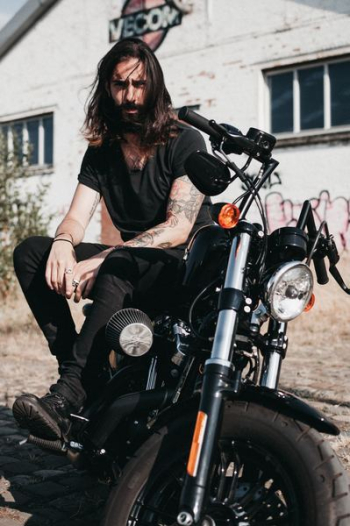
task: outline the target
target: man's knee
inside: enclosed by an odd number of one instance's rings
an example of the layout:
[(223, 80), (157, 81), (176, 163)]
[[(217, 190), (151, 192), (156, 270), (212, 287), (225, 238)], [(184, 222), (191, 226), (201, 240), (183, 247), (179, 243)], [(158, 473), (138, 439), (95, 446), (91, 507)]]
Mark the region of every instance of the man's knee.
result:
[(114, 276), (123, 279), (131, 279), (137, 272), (137, 265), (131, 253), (128, 249), (118, 249), (111, 252), (105, 259), (102, 264), (99, 272), (99, 276), (109, 275), (110, 276)]
[(14, 267), (16, 272), (24, 267), (26, 267), (29, 261), (33, 259), (33, 257), (36, 259), (41, 260), (44, 255), (50, 247), (52, 242), (52, 239), (48, 237), (38, 236), (33, 236), (28, 238), (27, 238), (19, 243), (14, 250), (13, 255), (13, 259)]

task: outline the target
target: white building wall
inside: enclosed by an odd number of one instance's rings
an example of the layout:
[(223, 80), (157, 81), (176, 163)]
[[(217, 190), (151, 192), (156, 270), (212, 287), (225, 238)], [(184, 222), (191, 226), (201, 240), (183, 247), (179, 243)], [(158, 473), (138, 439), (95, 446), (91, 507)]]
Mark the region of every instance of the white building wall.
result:
[[(199, 104), (201, 113), (220, 122), (230, 122), (246, 132), (250, 126), (268, 130), (266, 94), (262, 71), (266, 69), (347, 55), (350, 51), (349, 41), (350, 27), (350, 3), (346, 1), (331, 2), (312, 0), (293, 1), (289, 0), (247, 0), (243, 3), (222, 0), (206, 1), (207, 9), (201, 9), (193, 16), (184, 17), (181, 38), (176, 37), (175, 29), (167, 38), (166, 45), (161, 47), (158, 54), (163, 66), (175, 106)], [(261, 192), (265, 198), (271, 226), (281, 226), (296, 217), (301, 204), (306, 198), (316, 198), (313, 203), (321, 219), (328, 219), (331, 227), (344, 246), (350, 247), (350, 181), (349, 173), (350, 151), (349, 142), (343, 144), (333, 143), (275, 149), (274, 156), (281, 162), (278, 171), (283, 184)], [(233, 198), (241, 188), (233, 185), (222, 197)]]
[[(0, 77), (7, 80), (1, 84), (0, 115), (3, 119), (24, 117), (31, 114), (38, 114), (52, 109), (54, 113), (54, 173), (46, 176), (45, 180), (50, 181), (49, 208), (57, 212), (57, 216), (52, 225), (52, 233), (67, 210), (77, 182), (77, 176), (86, 144), (80, 132), (84, 117), (84, 104), (96, 71), (97, 63), (108, 48), (108, 2), (97, 2), (93, 0), (60, 0), (35, 25), (0, 61)], [(98, 239), (100, 231), (98, 214), (92, 224), (86, 237)]]
[[(163, 67), (167, 84), (175, 107), (198, 104), (203, 115), (221, 122), (230, 122), (245, 132), (250, 126), (267, 129), (268, 124), (265, 87), (262, 73), (264, 69), (350, 54), (350, 2), (346, 0), (248, 0), (241, 2), (234, 0), (195, 0), (192, 13), (184, 16), (181, 25), (171, 29), (156, 53)], [(109, 48), (108, 37), (108, 21), (120, 16), (124, 0), (60, 0), (38, 22), (0, 61), (1, 92), (0, 103), (0, 117), (17, 115), (21, 117), (29, 111), (40, 113), (45, 107), (54, 109), (54, 156), (55, 172), (48, 177), (52, 181), (50, 202), (60, 216), (66, 211), (74, 188), (85, 144), (79, 132), (84, 118), (83, 106), (99, 60)], [(350, 149), (345, 142), (275, 149), (275, 157), (281, 162), (278, 171), (284, 184), (265, 191), (268, 209), (272, 213), (282, 198), (286, 211), (290, 199), (294, 214), (303, 199), (322, 196), (319, 206), (326, 214), (323, 190), (328, 192), (330, 202), (341, 196), (341, 207), (330, 203), (327, 213), (335, 228), (342, 231), (346, 244), (350, 247), (349, 215), (350, 185), (349, 181)], [(95, 221), (90, 230), (89, 237), (98, 237), (99, 224)], [(237, 185), (224, 195), (231, 197), (240, 190)], [(277, 214), (270, 221), (276, 225), (279, 219)]]

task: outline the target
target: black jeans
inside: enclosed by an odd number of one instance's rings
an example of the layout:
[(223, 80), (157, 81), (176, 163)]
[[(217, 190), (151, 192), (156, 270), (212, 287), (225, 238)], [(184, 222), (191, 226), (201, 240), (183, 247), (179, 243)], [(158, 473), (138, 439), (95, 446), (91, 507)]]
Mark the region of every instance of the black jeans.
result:
[[(68, 303), (64, 297), (49, 289), (45, 280), (45, 270), (53, 239), (46, 237), (31, 237), (22, 242), (14, 251), (14, 267), (23, 292), (37, 322), (47, 340), (51, 353), (56, 356), (59, 364), (60, 379), (50, 387), (50, 392), (59, 392), (67, 398), (75, 408), (81, 407), (86, 398), (86, 392), (93, 389), (95, 365), (101, 358), (101, 351), (104, 347), (104, 328), (113, 313), (123, 308), (138, 305), (143, 302), (152, 310), (169, 295), (169, 291), (181, 267), (184, 250), (180, 249), (171, 249), (135, 248), (125, 247), (116, 249), (108, 255), (101, 266), (93, 288), (91, 292), (92, 306), (79, 334), (77, 334)], [(108, 248), (105, 244), (82, 243), (75, 247), (77, 262), (91, 257)]]

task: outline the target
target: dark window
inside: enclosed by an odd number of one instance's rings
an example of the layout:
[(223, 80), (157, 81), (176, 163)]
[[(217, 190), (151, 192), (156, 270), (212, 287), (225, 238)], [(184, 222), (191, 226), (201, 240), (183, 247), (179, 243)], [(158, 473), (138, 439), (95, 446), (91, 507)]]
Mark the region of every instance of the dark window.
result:
[(271, 129), (273, 133), (276, 133), (289, 131), (293, 131), (293, 72), (290, 72), (271, 76), (270, 83), (271, 81)]
[(21, 158), (23, 158), (23, 122), (18, 122), (13, 124), (12, 129), (13, 151)]
[(4, 158), (5, 159), (7, 158), (8, 152), (8, 133), (9, 127), (5, 125), (1, 125), (3, 126), (0, 126), (0, 132), (1, 138), (0, 136), (1, 144), (1, 148), (3, 148)]
[(53, 120), (52, 116), (43, 118), (44, 134), (44, 163), (49, 165), (53, 164)]
[(333, 126), (350, 124), (350, 62), (342, 62), (329, 65), (329, 72), (331, 91), (331, 125)]
[(323, 76), (324, 66), (307, 69), (302, 69), (298, 72), (300, 95), (300, 127), (302, 130), (307, 129), (320, 128), (324, 126), (324, 107), (323, 84)]
[(270, 74), (268, 75), (270, 98), (270, 120), (272, 133), (293, 132), (299, 132), (305, 130), (328, 129), (335, 126), (350, 125), (350, 60), (333, 62), (305, 68), (297, 68), (293, 70)]
[(31, 166), (44, 167), (53, 164), (53, 114), (34, 117), (27, 119), (23, 119), (11, 122), (3, 123), (0, 128), (6, 140), (9, 150), (17, 154), (26, 162)]
[(32, 120), (27, 122), (28, 138), (28, 163), (31, 165), (37, 165), (39, 162), (39, 120)]

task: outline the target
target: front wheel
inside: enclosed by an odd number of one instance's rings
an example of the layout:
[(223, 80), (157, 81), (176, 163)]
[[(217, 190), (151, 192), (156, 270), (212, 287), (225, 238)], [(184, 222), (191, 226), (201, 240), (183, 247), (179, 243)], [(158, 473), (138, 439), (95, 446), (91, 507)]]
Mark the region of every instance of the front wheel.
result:
[[(240, 402), (227, 402), (225, 408), (223, 422), (213, 473), (210, 484), (210, 493), (205, 513), (216, 526), (240, 526), (345, 526), (350, 524), (349, 480), (341, 464), (329, 445), (318, 432), (296, 421), (257, 405)], [(184, 481), (186, 462), (191, 441), (195, 414), (191, 414), (162, 429), (145, 443), (126, 467), (123, 476), (111, 493), (107, 503), (102, 526), (175, 526), (181, 490)]]

